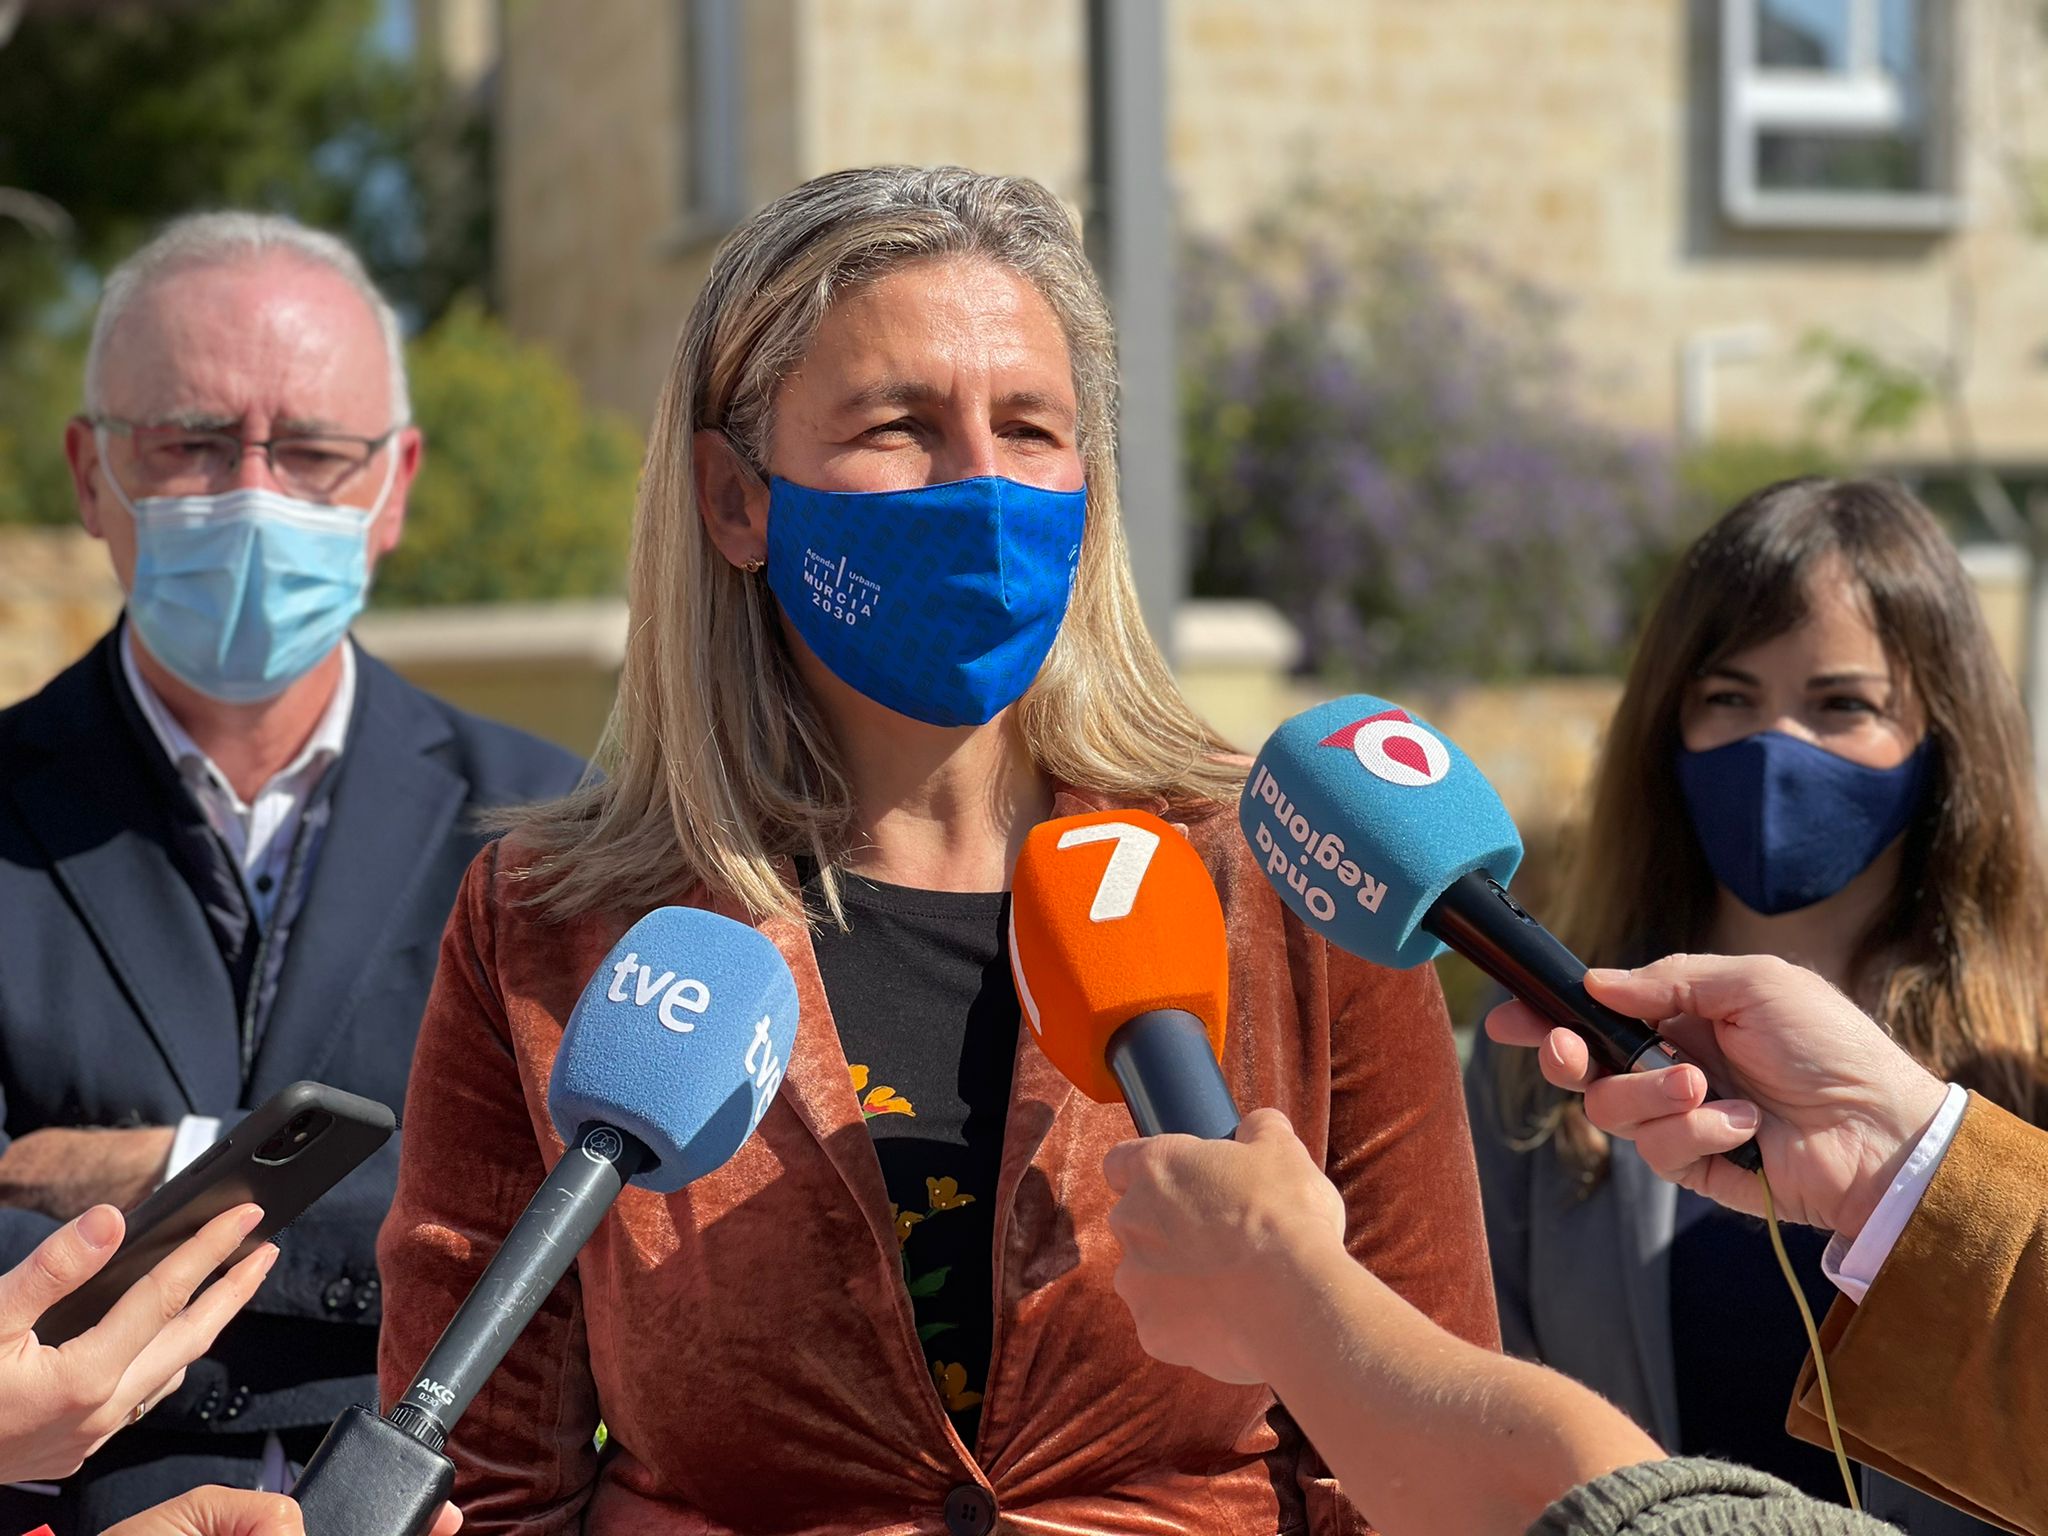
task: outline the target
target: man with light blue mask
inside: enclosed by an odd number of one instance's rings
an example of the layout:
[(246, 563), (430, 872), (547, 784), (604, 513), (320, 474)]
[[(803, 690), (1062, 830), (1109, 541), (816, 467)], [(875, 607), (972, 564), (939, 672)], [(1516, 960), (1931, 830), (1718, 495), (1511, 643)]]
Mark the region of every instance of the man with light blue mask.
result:
[[(129, 1206), (284, 1084), (307, 1077), (399, 1107), (415, 1035), (458, 878), (483, 842), (479, 812), (565, 793), (581, 773), (572, 755), (434, 700), (356, 650), (348, 637), (378, 559), (397, 544), (423, 441), (411, 423), (397, 321), (345, 244), (278, 217), (223, 212), (180, 220), (108, 277), (88, 356), (85, 409), (65, 434), (81, 523), (107, 546), (128, 602), (115, 631), (37, 695), (0, 715), (0, 1267), (15, 1263), (56, 1224), (101, 1200)], [(266, 1287), (178, 1388), (57, 1492), (0, 1492), (0, 1521), (92, 1532), (202, 1481), (278, 1488), (345, 1404), (375, 1398), (376, 1231), (393, 1195), (398, 1138), (294, 1225)]]

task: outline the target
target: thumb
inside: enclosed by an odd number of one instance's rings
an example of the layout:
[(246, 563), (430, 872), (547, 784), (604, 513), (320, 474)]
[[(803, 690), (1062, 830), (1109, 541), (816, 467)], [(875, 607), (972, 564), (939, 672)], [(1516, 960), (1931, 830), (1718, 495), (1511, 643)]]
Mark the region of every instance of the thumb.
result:
[(1240, 1143), (1248, 1145), (1270, 1144), (1277, 1141), (1295, 1139), (1291, 1123), (1283, 1112), (1275, 1108), (1258, 1108), (1242, 1118), (1233, 1138)]
[(1673, 955), (1634, 970), (1590, 968), (1583, 978), (1587, 990), (1598, 1002), (1636, 1018), (1657, 1021), (1685, 1013), (1710, 1019), (1710, 999), (1703, 995), (1715, 990), (1714, 983), (1727, 981), (1732, 961), (1724, 956)]
[(1105, 1154), (1101, 1166), (1106, 1183), (1112, 1191), (1120, 1196), (1127, 1191), (1137, 1174), (1141, 1143), (1134, 1141), (1124, 1141), (1111, 1146)]
[(298, 1503), (282, 1495), (206, 1485), (153, 1508), (113, 1528), (107, 1536), (304, 1536), (303, 1518)]
[(0, 1276), (0, 1339), (13, 1339), (29, 1332), (43, 1312), (68, 1295), (102, 1269), (115, 1252), (126, 1227), (120, 1212), (112, 1206), (99, 1204), (47, 1237), (25, 1260)]

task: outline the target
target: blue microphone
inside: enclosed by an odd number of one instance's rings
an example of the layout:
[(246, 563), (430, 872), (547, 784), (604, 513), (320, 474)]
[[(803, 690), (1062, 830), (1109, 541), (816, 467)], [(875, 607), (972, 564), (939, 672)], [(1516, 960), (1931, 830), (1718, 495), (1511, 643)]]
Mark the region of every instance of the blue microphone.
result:
[(670, 1194), (728, 1162), (756, 1127), (782, 1083), (798, 1029), (798, 995), (793, 975), (772, 942), (752, 927), (701, 909), (666, 907), (647, 914), (624, 935), (587, 984), (566, 1026), (550, 1077), (548, 1115), (565, 1141), (574, 1144), (590, 1124), (609, 1126), (639, 1140), (652, 1157), (628, 1182)]
[(787, 1071), (799, 1021), (794, 977), (771, 941), (747, 925), (701, 909), (663, 907), (644, 916), (620, 939), (587, 983), (563, 1032), (550, 1077), (547, 1109), (567, 1147), (401, 1398), (383, 1418), (356, 1406), (337, 1419), (294, 1490), (309, 1536), (417, 1536), (429, 1528), (452, 1487), (453, 1465), (441, 1452), (451, 1430), (629, 1183), (668, 1195), (720, 1167), (736, 1153), (765, 1115)]
[[(1390, 968), (1411, 968), (1453, 949), (1553, 1024), (1577, 1033), (1610, 1071), (1646, 1071), (1686, 1060), (1650, 1026), (1595, 1002), (1582, 984), (1586, 966), (1510, 897), (1506, 888), (1523, 856), (1522, 840), (1497, 793), (1463, 752), (1428, 724), (1385, 700), (1354, 694), (1308, 710), (1279, 726), (1260, 751), (1241, 799), (1240, 824), (1266, 877), (1303, 922), (1341, 949)], [(1761, 1167), (1761, 1155), (1752, 1141), (1724, 1155), (1753, 1172)]]

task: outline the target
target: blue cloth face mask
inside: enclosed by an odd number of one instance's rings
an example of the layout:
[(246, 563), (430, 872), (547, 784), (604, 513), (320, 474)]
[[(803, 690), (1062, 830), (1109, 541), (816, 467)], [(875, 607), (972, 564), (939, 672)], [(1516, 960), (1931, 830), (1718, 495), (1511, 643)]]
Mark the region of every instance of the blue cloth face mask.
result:
[(391, 450), (380, 495), (370, 508), (320, 504), (258, 487), (205, 495), (150, 497), (131, 503), (116, 482), (114, 491), (135, 518), (136, 562), (127, 613), (150, 654), (193, 689), (224, 702), (254, 702), (276, 697), (339, 645), (364, 604), (369, 578), (368, 535), (394, 481), (397, 453)]
[(1931, 776), (1932, 738), (1925, 738), (1906, 760), (1892, 769), (1872, 769), (1783, 732), (1763, 732), (1708, 751), (1678, 753), (1678, 776), (1701, 848), (1717, 880), (1753, 911), (1772, 917), (1810, 906), (1839, 892), (1863, 871), (1909, 826), (1924, 804)]
[(1069, 604), (1085, 522), (1086, 491), (1055, 492), (992, 476), (897, 491), (858, 493), (815, 490), (775, 477), (770, 482), (766, 576), (771, 589), (805, 643), (840, 681), (896, 712), (936, 726), (982, 725), (1024, 694), (1048, 657)]

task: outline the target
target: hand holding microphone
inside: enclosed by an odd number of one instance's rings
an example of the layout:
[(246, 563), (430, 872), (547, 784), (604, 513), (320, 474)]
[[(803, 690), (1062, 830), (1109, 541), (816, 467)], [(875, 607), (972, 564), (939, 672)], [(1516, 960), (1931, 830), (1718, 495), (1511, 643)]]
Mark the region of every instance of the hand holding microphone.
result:
[(1614, 1006), (1656, 1017), (1692, 1060), (1708, 1065), (1743, 1097), (1708, 1103), (1705, 1075), (1684, 1068), (1643, 1076), (1608, 1076), (1599, 1071), (1576, 1038), (1554, 1032), (1549, 1021), (1520, 1003), (1503, 1004), (1485, 1021), (1489, 1036), (1503, 1044), (1538, 1048), (1543, 1075), (1556, 1086), (1585, 1094), (1587, 1116), (1601, 1130), (1631, 1140), (1658, 1175), (1744, 1212), (1763, 1214), (1756, 1180), (1738, 1174), (1717, 1154), (1753, 1137), (1768, 1171), (1781, 1217), (1855, 1238), (1943, 1103), (1946, 1088), (1821, 977), (1772, 957), (1674, 956), (1633, 972), (1591, 971), (1587, 986)]
[(452, 1489), (454, 1466), (440, 1451), (461, 1417), (629, 1183), (668, 1195), (724, 1165), (750, 1136), (781, 1086), (795, 1041), (798, 1001), (794, 978), (771, 941), (751, 927), (701, 909), (663, 907), (642, 918), (620, 939), (589, 980), (565, 1028), (550, 1076), (548, 1109), (566, 1149), (400, 1399), (382, 1419), (356, 1407), (338, 1419), (295, 1489), (310, 1536), (423, 1536)]
[[(1240, 803), (1240, 821), (1255, 857), (1282, 898), (1311, 928), (1342, 949), (1392, 969), (1417, 966), (1452, 948), (1550, 1022), (1579, 1036), (1610, 1071), (1637, 1074), (1683, 1064), (1683, 1058), (1655, 1029), (1594, 999), (1584, 986), (1585, 965), (1508, 896), (1506, 886), (1523, 856), (1520, 836), (1492, 787), (1463, 753), (1424, 723), (1383, 700), (1360, 694), (1318, 706), (1282, 724), (1261, 750)], [(1759, 1150), (1747, 1141), (1722, 1152), (1732, 1162), (1753, 1172), (1762, 1166)]]
[(1120, 1197), (1108, 1221), (1124, 1252), (1114, 1280), (1148, 1353), (1232, 1383), (1268, 1383), (1348, 1492), (1388, 1536), (1454, 1531), (1479, 1536), (1521, 1536), (1554, 1500), (1579, 1483), (1658, 1458), (1656, 1446), (1618, 1411), (1562, 1376), (1454, 1338), (1389, 1289), (1347, 1253), (1343, 1201), (1278, 1111), (1263, 1108), (1247, 1116), (1230, 1143), (1169, 1136), (1114, 1146), (1103, 1160), (1104, 1175)]
[(1278, 1109), (1257, 1109), (1243, 1119), (1230, 1143), (1163, 1137), (1120, 1143), (1104, 1156), (1103, 1175), (1119, 1199), (1107, 1222), (1123, 1252), (1113, 1283), (1136, 1321), (1140, 1342), (1149, 1354), (1168, 1363), (1192, 1367), (1219, 1381), (1250, 1385), (1269, 1381), (1274, 1365), (1261, 1326), (1275, 1320), (1271, 1303), (1276, 1289), (1320, 1256), (1351, 1263), (1344, 1244), (1347, 1217), (1341, 1194), (1310, 1156)]
[[(303, 1512), (299, 1503), (283, 1495), (205, 1485), (136, 1514), (108, 1528), (103, 1536), (304, 1536)], [(429, 1536), (456, 1536), (463, 1522), (459, 1511), (452, 1504), (444, 1505), (430, 1528)]]
[(1013, 874), (1010, 955), (1020, 1006), (1035, 1039), (1061, 1073), (1097, 1103), (1125, 1102), (1141, 1135), (1176, 1132), (1211, 1138), (1229, 1137), (1238, 1124), (1238, 1112), (1220, 1070), (1228, 1001), (1228, 962), (1222, 907), (1205, 864), (1183, 834), (1149, 813), (1125, 808), (1044, 822), (1028, 835)]

